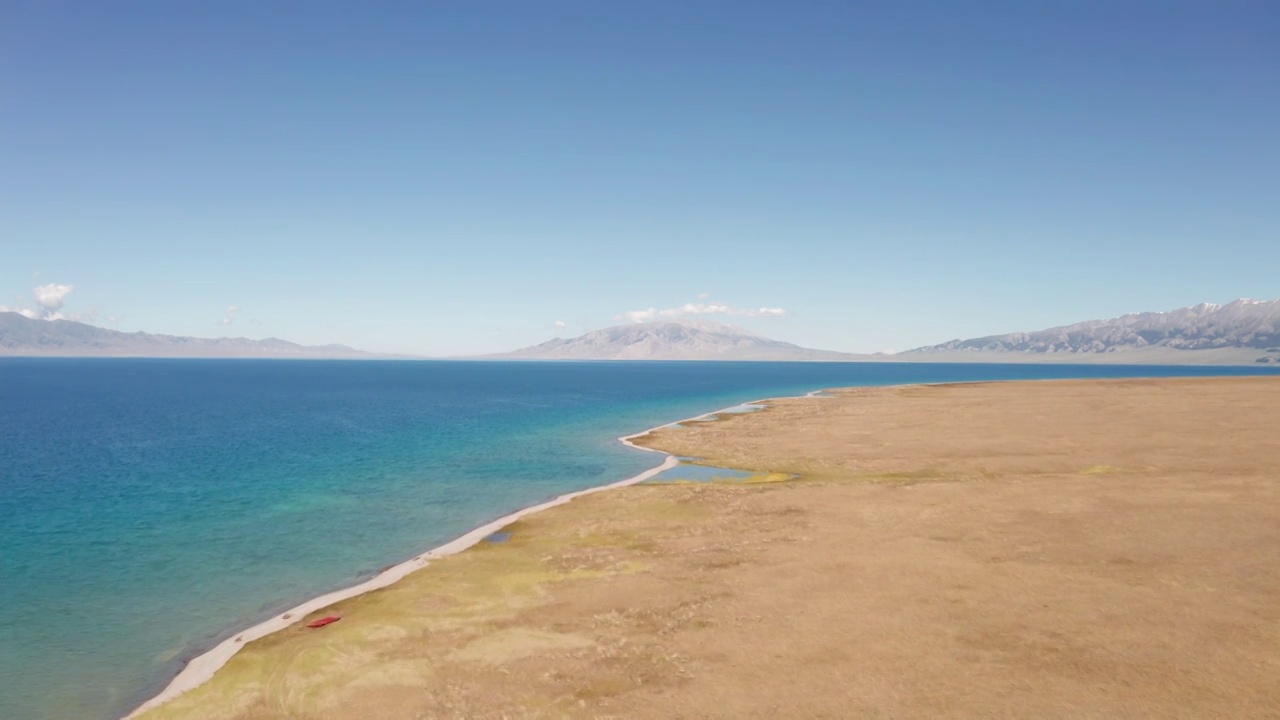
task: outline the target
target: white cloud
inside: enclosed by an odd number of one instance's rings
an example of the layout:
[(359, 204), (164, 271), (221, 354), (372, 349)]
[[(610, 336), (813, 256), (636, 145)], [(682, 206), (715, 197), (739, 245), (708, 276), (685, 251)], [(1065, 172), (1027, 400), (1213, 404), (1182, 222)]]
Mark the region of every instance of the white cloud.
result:
[(36, 287), (33, 291), (39, 306), (45, 310), (46, 314), (57, 314), (63, 306), (68, 295), (74, 290), (74, 286), (62, 284), (51, 283)]
[(562, 320), (558, 320), (554, 322), (554, 326), (559, 329), (563, 329), (567, 327), (567, 323)]
[(658, 317), (659, 311), (655, 308), (651, 307), (646, 310), (638, 310), (628, 311), (619, 316), (615, 316), (615, 320), (627, 320), (638, 323), (650, 321)]
[(0, 305), (0, 312), (14, 312), (31, 319), (36, 319), (40, 316), (33, 309), (4, 305)]
[(69, 294), (74, 290), (74, 286), (62, 284), (51, 283), (35, 287), (32, 292), (36, 302), (34, 307), (25, 308), (0, 305), (0, 311), (16, 312), (30, 319), (56, 320), (64, 317), (61, 311)]
[(712, 303), (688, 303), (677, 308), (659, 309), (652, 307), (646, 309), (628, 311), (616, 317), (617, 320), (625, 320), (638, 323), (647, 322), (666, 317), (681, 317), (701, 315), (722, 315), (740, 317), (774, 317), (785, 316), (789, 314), (786, 309), (774, 307), (740, 308), (714, 302)]
[(235, 315), (240, 309), (238, 306), (232, 305), (227, 308), (225, 317), (220, 322), (222, 325), (227, 326), (233, 324), (235, 319)]

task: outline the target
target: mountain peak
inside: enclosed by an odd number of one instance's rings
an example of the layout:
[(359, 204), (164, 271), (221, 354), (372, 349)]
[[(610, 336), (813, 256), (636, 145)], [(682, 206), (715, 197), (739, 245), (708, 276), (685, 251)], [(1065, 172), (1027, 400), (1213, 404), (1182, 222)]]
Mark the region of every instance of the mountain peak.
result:
[(763, 360), (776, 361), (851, 360), (859, 356), (804, 348), (793, 344), (769, 339), (747, 330), (707, 320), (682, 318), (620, 325), (592, 331), (571, 339), (556, 339), (534, 346), (499, 355), (487, 356), (492, 358), (541, 360)]
[(730, 325), (710, 320), (698, 318), (673, 318), (634, 323), (616, 327), (645, 327), (654, 329), (671, 326), (696, 329), (700, 331), (713, 333), (754, 337), (762, 337), (755, 333), (745, 328)]
[(1176, 351), (1168, 359), (1177, 356), (1177, 351), (1238, 351), (1242, 357), (1251, 354), (1260, 362), (1270, 362), (1268, 353), (1280, 353), (1280, 300), (1263, 301), (1241, 298), (1224, 305), (1205, 303), (1164, 312), (1133, 313), (1110, 319), (1089, 321), (1032, 332), (1019, 332), (950, 342), (908, 351), (914, 354), (979, 353), (1075, 356), (1108, 353), (1165, 350)]

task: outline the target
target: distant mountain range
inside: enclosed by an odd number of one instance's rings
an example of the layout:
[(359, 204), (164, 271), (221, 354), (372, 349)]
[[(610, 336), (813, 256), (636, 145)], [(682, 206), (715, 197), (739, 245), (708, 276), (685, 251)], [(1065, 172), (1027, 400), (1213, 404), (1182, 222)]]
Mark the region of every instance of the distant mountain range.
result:
[[(952, 341), (895, 354), (855, 354), (813, 349), (764, 337), (741, 328), (698, 320), (637, 323), (611, 327), (484, 358), (526, 360), (688, 360), (978, 362), (1062, 362), (1156, 364), (1280, 364), (1280, 301), (1238, 300), (1225, 305), (1203, 304), (1166, 312), (1139, 313), (1041, 330)], [(18, 313), (0, 311), (0, 355), (285, 358), (387, 358), (341, 345), (305, 346), (278, 339), (217, 338), (212, 339), (120, 332), (73, 321), (30, 319)]]
[(488, 358), (530, 360), (730, 360), (952, 362), (1067, 362), (1151, 364), (1219, 364), (1280, 363), (1280, 301), (1238, 300), (1226, 305), (1204, 304), (1172, 311), (1134, 314), (1043, 330), (952, 341), (896, 354), (855, 354), (812, 349), (763, 337), (743, 329), (705, 321), (675, 321), (628, 324), (593, 331), (572, 339), (558, 339)]
[(1111, 319), (1090, 321), (1033, 332), (1022, 332), (949, 342), (917, 349), (898, 355), (895, 359), (1038, 361), (1066, 362), (1073, 361), (1212, 363), (1280, 363), (1280, 300), (1264, 301), (1241, 299), (1225, 305), (1207, 303), (1166, 312), (1149, 312), (1130, 314)]
[(780, 361), (834, 361), (868, 359), (864, 356), (805, 348), (789, 343), (766, 338), (744, 329), (707, 321), (668, 321), (628, 324), (593, 331), (572, 339), (554, 339), (538, 345), (498, 355), (487, 356), (493, 359), (545, 360), (733, 360)]
[(83, 356), (253, 358), (372, 358), (378, 356), (341, 345), (305, 346), (274, 338), (255, 340), (244, 338), (220, 338), (210, 339), (152, 334), (141, 332), (127, 333), (102, 328), (75, 321), (31, 319), (14, 312), (0, 312), (0, 355), (19, 356)]

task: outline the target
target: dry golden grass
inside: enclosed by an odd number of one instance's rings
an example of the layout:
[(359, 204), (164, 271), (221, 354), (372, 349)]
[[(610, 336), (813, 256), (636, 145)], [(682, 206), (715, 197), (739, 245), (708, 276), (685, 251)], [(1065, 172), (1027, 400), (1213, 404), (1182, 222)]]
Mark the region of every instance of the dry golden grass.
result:
[(785, 483), (639, 486), (590, 496), (515, 523), (511, 540), (449, 557), (391, 587), (340, 604), (341, 622), (319, 632), (294, 628), (248, 645), (214, 680), (144, 718), (281, 719), (645, 717), (650, 718), (1280, 718), (1280, 378), (1016, 383), (849, 390), (831, 398), (776, 401), (764, 412), (660, 431), (643, 439), (652, 446), (727, 466), (804, 476)]

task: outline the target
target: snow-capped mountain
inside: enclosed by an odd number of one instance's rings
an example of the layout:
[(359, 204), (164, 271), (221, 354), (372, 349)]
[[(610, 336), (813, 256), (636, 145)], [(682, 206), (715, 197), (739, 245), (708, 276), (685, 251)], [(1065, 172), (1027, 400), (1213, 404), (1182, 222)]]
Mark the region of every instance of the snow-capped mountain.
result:
[[(1191, 351), (1212, 351), (1237, 350), (1242, 358), (1247, 352), (1256, 355), (1259, 362), (1276, 362), (1267, 358), (1280, 358), (1280, 300), (1263, 301), (1242, 299), (1223, 305), (1206, 303), (1165, 312), (1149, 312), (1130, 314), (1111, 319), (1090, 321), (1032, 332), (1021, 332), (948, 342), (912, 350), (907, 354), (1016, 353), (1028, 355), (1053, 355), (1067, 359), (1072, 356), (1108, 353), (1134, 353), (1155, 356), (1152, 350)], [(1178, 355), (1165, 352), (1160, 356), (1177, 359)], [(1213, 355), (1227, 357), (1220, 352)]]

